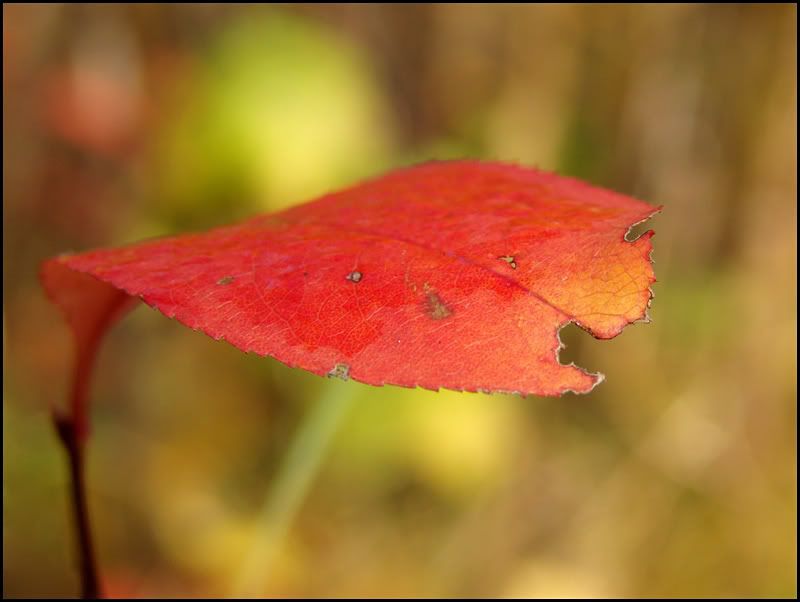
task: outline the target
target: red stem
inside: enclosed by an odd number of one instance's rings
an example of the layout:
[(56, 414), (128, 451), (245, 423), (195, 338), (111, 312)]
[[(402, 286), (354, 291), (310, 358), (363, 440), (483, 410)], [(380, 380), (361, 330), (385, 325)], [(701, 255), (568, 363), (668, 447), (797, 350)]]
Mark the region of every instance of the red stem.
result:
[(64, 418), (54, 415), (54, 421), (58, 434), (67, 454), (70, 469), (71, 493), (73, 513), (78, 539), (78, 550), (81, 581), (81, 598), (86, 599), (97, 599), (102, 597), (100, 592), (93, 543), (90, 526), (86, 492), (85, 479), (84, 444), (80, 437), (79, 428), (71, 418)]
[(76, 541), (81, 583), (81, 596), (85, 599), (102, 598), (93, 542), (91, 535), (90, 519), (86, 489), (85, 453), (90, 429), (89, 419), (88, 394), (93, 364), (104, 334), (110, 326), (136, 303), (136, 299), (92, 278), (53, 264), (46, 264), (41, 271), (42, 282), (51, 300), (61, 308), (75, 338), (75, 354), (72, 383), (69, 400), (65, 411), (53, 410), (53, 421), (69, 462), (72, 515), (77, 537)]
[(88, 438), (88, 413), (86, 403), (86, 395), (96, 348), (96, 342), (79, 350), (74, 370), (72, 390), (68, 417), (54, 412), (53, 418), (59, 438), (66, 452), (69, 465), (73, 520), (77, 534), (77, 546), (81, 585), (81, 598), (86, 599), (96, 599), (101, 598), (95, 553), (90, 525), (85, 474), (85, 451)]

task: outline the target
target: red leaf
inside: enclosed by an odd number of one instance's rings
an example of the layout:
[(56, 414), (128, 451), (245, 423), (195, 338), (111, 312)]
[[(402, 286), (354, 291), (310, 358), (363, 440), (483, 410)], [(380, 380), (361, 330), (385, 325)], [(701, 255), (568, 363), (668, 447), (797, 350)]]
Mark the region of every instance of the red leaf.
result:
[(43, 264), (42, 281), (52, 300), (63, 309), (76, 336), (81, 355), (88, 355), (128, 294), (214, 338), (319, 374), (353, 378), (364, 383), (553, 395), (590, 390), (602, 377), (557, 362), (559, 328), (573, 321), (599, 338), (612, 338), (628, 323), (644, 318), (651, 296), (650, 231), (631, 244), (623, 239), (631, 226), (653, 215), (659, 209), (622, 195), (541, 171), (497, 163), (460, 161), (431, 163), (397, 171), (303, 205), (219, 229), (50, 259)]

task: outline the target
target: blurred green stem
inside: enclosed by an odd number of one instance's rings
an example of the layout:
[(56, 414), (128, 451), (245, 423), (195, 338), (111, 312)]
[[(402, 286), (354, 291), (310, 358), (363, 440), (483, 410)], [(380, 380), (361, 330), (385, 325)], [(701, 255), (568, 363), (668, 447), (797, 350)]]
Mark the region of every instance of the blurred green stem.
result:
[(348, 409), (354, 401), (354, 388), (347, 383), (331, 380), (324, 394), (307, 413), (278, 472), (271, 489), (264, 501), (254, 532), (254, 541), (244, 558), (241, 568), (234, 581), (231, 598), (263, 597), (275, 558), (319, 468), (331, 441)]

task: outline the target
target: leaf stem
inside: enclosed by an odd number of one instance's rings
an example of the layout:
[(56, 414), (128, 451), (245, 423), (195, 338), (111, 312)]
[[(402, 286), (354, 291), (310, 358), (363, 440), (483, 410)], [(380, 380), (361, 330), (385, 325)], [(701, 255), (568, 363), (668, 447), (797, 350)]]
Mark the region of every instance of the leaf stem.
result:
[(86, 599), (97, 599), (102, 597), (100, 591), (93, 542), (91, 535), (86, 491), (85, 474), (85, 439), (80, 436), (80, 427), (72, 417), (66, 418), (53, 413), (53, 418), (57, 433), (66, 451), (70, 472), (72, 508), (74, 521), (77, 533), (77, 542), (81, 583), (81, 598)]

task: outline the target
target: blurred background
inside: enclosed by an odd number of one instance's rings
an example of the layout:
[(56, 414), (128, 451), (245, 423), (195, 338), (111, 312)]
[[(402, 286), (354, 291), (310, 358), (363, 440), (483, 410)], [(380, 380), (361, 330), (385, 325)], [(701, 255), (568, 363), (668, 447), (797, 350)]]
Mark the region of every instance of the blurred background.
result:
[[(48, 406), (65, 398), (72, 350), (68, 332), (39, 289), (36, 268), (46, 256), (225, 224), (255, 213), (276, 210), (394, 167), (433, 158), (477, 157), (521, 162), (581, 178), (666, 207), (648, 226), (656, 230), (653, 323), (633, 325), (613, 341), (599, 342), (573, 326), (565, 329), (563, 359), (606, 374), (607, 380), (588, 396), (522, 398), (333, 383), (213, 341), (142, 306), (114, 328), (105, 342), (95, 373), (89, 474), (90, 500), (105, 589), (118, 596), (227, 596), (245, 592), (273, 596), (795, 596), (797, 592), (796, 6), (194, 5), (3, 5), (3, 270), (4, 300), (3, 587), (5, 596), (72, 596), (79, 592), (64, 459), (49, 422)], [(282, 514), (274, 512), (276, 476), (296, 470), (287, 452), (336, 386), (345, 387), (350, 404), (330, 421), (330, 446), (318, 432), (309, 488)]]

